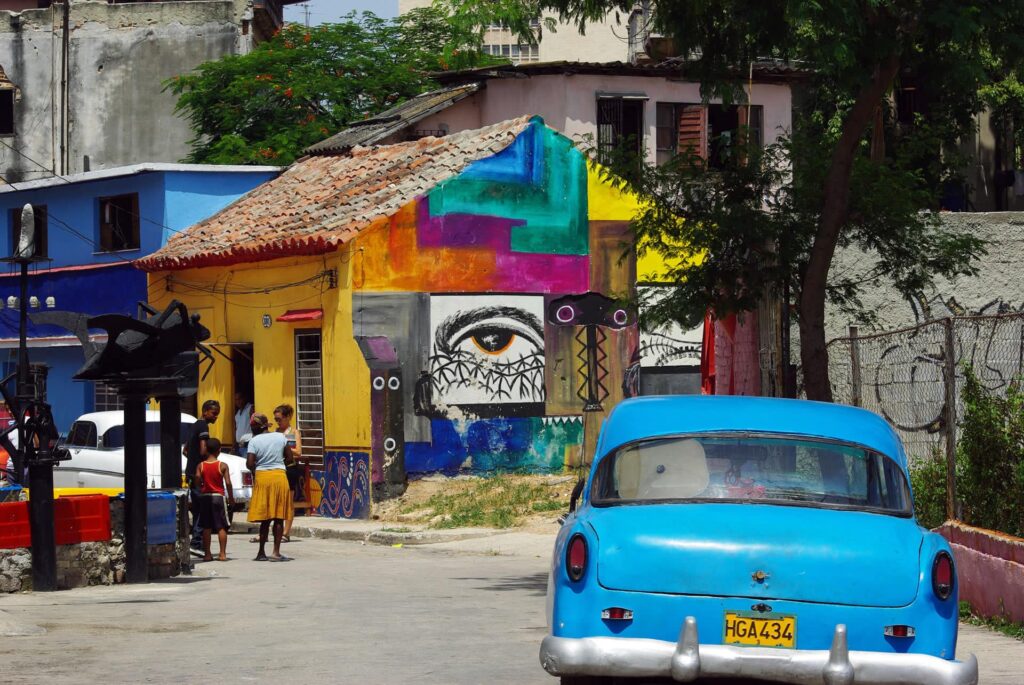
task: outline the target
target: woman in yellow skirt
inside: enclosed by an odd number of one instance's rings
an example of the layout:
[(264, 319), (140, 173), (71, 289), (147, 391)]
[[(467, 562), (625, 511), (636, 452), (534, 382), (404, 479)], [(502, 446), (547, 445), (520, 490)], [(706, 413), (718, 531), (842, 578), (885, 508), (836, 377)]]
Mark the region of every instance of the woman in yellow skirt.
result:
[[(259, 550), (255, 560), (277, 562), (291, 560), (280, 553), (284, 520), (291, 517), (293, 505), (292, 494), (286, 474), (286, 465), (294, 460), (292, 452), (283, 433), (268, 433), (269, 421), (265, 414), (254, 413), (250, 420), (250, 428), (253, 436), (247, 447), (247, 467), (254, 475), (254, 485), (247, 518), (249, 522), (259, 522)], [(271, 524), (273, 524), (273, 553), (268, 557), (264, 551)]]

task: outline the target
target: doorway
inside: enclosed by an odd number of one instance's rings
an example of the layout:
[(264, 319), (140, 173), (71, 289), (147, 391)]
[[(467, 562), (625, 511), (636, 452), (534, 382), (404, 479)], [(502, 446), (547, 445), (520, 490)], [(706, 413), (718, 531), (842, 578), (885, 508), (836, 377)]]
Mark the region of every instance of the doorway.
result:
[(234, 424), (237, 410), (234, 406), (234, 393), (241, 393), (255, 408), (254, 395), (254, 356), (252, 343), (236, 343), (231, 345), (232, 391), (230, 415), (231, 413), (235, 440), (240, 435), (248, 432), (248, 425), (241, 432)]

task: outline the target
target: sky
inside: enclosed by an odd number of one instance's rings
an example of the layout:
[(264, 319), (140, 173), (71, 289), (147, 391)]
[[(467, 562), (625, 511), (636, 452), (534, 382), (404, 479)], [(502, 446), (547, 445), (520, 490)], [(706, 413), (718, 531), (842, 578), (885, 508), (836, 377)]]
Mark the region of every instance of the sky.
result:
[(304, 5), (309, 7), (309, 25), (315, 25), (328, 22), (339, 21), (342, 16), (354, 10), (359, 12), (370, 11), (378, 16), (387, 18), (394, 17), (397, 13), (398, 0), (308, 0), (307, 2), (286, 6), (284, 11), (286, 22), (304, 23), (305, 19)]

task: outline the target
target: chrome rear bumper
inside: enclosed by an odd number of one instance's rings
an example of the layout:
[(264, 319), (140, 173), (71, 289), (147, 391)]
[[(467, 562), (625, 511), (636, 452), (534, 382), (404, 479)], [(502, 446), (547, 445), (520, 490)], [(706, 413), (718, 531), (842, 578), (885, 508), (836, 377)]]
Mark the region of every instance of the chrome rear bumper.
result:
[(978, 685), (978, 665), (973, 653), (966, 661), (951, 661), (928, 655), (848, 650), (846, 625), (836, 625), (830, 650), (796, 650), (699, 644), (696, 620), (687, 616), (677, 643), (651, 639), (605, 637), (571, 638), (547, 636), (540, 647), (540, 662), (551, 675), (582, 675), (636, 677), (670, 677), (681, 682), (690, 682), (700, 677), (746, 677), (803, 685), (905, 685), (912, 682), (927, 685)]

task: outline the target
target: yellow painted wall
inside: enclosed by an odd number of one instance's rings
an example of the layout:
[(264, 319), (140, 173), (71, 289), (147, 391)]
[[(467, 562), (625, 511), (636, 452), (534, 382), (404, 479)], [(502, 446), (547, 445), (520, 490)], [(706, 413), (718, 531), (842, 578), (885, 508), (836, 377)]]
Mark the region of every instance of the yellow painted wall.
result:
[[(255, 409), (269, 415), (278, 403), (295, 404), (294, 333), (299, 328), (318, 328), (322, 329), (325, 447), (369, 449), (370, 439), (369, 404), (355, 400), (369, 389), (369, 372), (353, 338), (351, 281), (347, 251), (320, 256), (288, 258), (169, 272), (156, 272), (149, 274), (149, 302), (160, 309), (175, 298), (185, 303), (191, 312), (199, 312), (202, 322), (211, 332), (209, 343), (253, 343)], [(213, 432), (220, 440), (232, 442), (233, 387), (231, 363), (216, 352), (214, 368), (200, 385), (198, 404), (211, 398), (220, 401), (225, 420), (219, 421)], [(323, 308), (323, 320), (292, 323), (277, 322), (276, 318), (291, 309)], [(260, 290), (308, 279), (327, 269), (337, 269), (339, 286), (329, 290), (326, 280), (264, 292)], [(270, 328), (263, 327), (263, 314), (268, 314), (272, 321)], [(230, 357), (231, 347), (218, 347)]]

